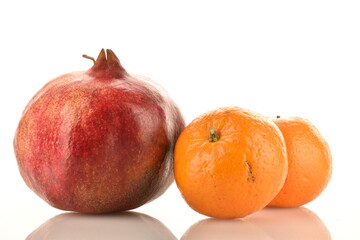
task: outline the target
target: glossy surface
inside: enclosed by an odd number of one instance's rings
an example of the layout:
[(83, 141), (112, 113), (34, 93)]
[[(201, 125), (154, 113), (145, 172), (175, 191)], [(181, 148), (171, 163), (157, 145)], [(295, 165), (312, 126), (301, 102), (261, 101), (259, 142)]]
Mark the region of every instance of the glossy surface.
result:
[[(242, 219), (224, 220), (213, 220), (195, 212), (185, 203), (174, 183), (167, 192), (156, 200), (137, 208), (136, 212), (145, 214), (158, 220), (168, 228), (176, 238), (180, 240), (193, 226), (199, 222), (211, 221), (205, 224), (198, 236), (209, 236), (211, 232), (215, 236), (223, 236), (224, 240), (241, 238), (248, 239), (261, 233), (271, 239), (293, 239), (289, 237), (295, 236), (300, 240), (319, 240), (318, 236), (331, 236), (333, 240), (341, 239), (358, 240), (360, 232), (356, 227), (359, 208), (352, 205), (340, 207), (340, 203), (333, 201), (332, 188), (328, 188), (320, 197), (306, 206), (305, 213), (301, 210), (305, 207), (293, 208), (266, 208)], [(14, 199), (12, 203), (2, 208), (0, 233), (1, 239), (25, 239), (42, 226), (47, 221), (59, 215), (64, 215), (63, 211), (51, 207), (44, 202), (19, 182), (17, 189), (21, 189), (26, 199)], [(117, 213), (97, 215), (100, 217), (95, 219), (93, 214), (78, 214), (84, 217), (79, 218), (72, 214), (53, 223), (51, 228), (47, 227), (43, 230), (58, 229), (57, 225), (62, 226), (60, 231), (47, 231), (55, 238), (61, 239), (61, 236), (69, 236), (73, 234), (88, 236), (86, 232), (90, 232), (95, 236), (105, 236), (110, 238), (131, 236), (134, 232), (135, 225), (139, 227), (139, 233), (141, 237), (140, 229), (144, 229), (142, 223)], [(144, 230), (148, 235), (146, 239), (158, 239), (153, 236), (162, 231), (162, 227), (156, 224), (149, 224), (152, 228), (151, 232)], [(101, 222), (106, 223), (109, 227), (103, 226)], [(253, 229), (260, 232), (255, 234)], [(138, 239), (128, 237), (129, 240)], [(309, 209), (311, 214), (306, 214)], [(319, 232), (327, 234), (319, 235)], [(73, 229), (72, 225), (78, 227)], [(95, 225), (99, 225), (98, 229)]]
[(286, 143), (289, 167), (288, 168), (288, 174), (284, 186), (274, 200), (271, 201), (270, 206), (281, 207), (294, 207), (303, 205), (315, 199), (326, 187), (330, 179), (332, 171), (332, 157), (329, 145), (321, 135), (318, 129), (309, 121), (305, 119), (297, 117), (284, 119), (281, 118), (274, 120), (281, 131), (284, 137)]
[[(200, 116), (187, 126), (178, 139), (175, 150), (174, 165), (176, 182), (184, 198), (193, 209), (207, 216), (223, 218), (230, 218), (243, 217), (259, 210), (268, 204), (283, 186), (287, 171), (287, 159), (285, 145), (281, 132), (271, 120), (259, 114), (237, 107), (227, 107), (211, 111)], [(218, 141), (210, 141), (210, 131), (213, 127), (219, 136)]]
[(57, 208), (82, 212), (109, 212), (135, 208), (161, 195), (173, 181), (173, 150), (175, 142), (184, 125), (184, 121), (177, 107), (161, 88), (149, 80), (127, 74), (112, 51), (108, 50), (106, 55), (103, 49), (93, 67), (88, 71), (65, 74), (49, 82), (34, 96), (24, 111), (17, 130), (14, 142), (15, 152), (21, 174), (28, 186), (48, 203)]
[[(222, 239), (226, 240), (245, 239), (257, 239), (286, 240), (290, 239), (305, 240), (318, 240), (339, 239), (343, 236), (350, 240), (357, 239), (359, 231), (353, 228), (344, 226), (345, 216), (350, 216), (346, 212), (337, 219), (332, 218), (333, 214), (326, 214), (327, 207), (323, 208), (315, 205), (304, 207), (278, 209), (272, 208), (266, 208), (243, 219), (224, 220), (205, 217), (188, 208), (177, 192), (174, 185), (170, 190), (156, 201), (141, 207), (134, 212), (128, 212), (97, 215), (92, 214), (66, 213), (47, 206), (37, 209), (37, 215), (30, 209), (21, 216), (15, 213), (13, 217), (7, 214), (8, 223), (3, 222), (3, 227), (0, 232), (0, 236), (4, 239), (47, 239), (79, 239), (98, 239), (161, 240), (170, 240), (179, 239), (183, 240)], [(173, 205), (168, 202), (173, 199)], [(342, 232), (346, 229), (347, 233)], [(314, 206), (317, 210), (313, 210)]]

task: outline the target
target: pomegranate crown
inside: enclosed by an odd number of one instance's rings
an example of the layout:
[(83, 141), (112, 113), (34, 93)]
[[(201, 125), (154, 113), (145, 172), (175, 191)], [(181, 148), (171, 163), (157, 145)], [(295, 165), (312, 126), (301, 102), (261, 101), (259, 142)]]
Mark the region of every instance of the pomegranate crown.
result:
[(127, 74), (125, 69), (122, 66), (119, 60), (113, 51), (109, 49), (104, 50), (102, 48), (96, 60), (95, 59), (84, 54), (83, 57), (86, 58), (91, 59), (94, 63), (94, 65), (88, 70), (89, 74), (106, 78), (121, 78), (125, 76)]

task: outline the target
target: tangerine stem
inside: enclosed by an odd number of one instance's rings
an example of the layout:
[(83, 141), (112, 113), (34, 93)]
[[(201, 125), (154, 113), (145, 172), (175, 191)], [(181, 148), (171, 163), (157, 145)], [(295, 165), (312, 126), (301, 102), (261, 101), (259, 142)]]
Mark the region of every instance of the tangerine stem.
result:
[(210, 136), (209, 141), (212, 142), (217, 142), (220, 138), (218, 134), (217, 136), (216, 130), (215, 128), (211, 128), (210, 131)]

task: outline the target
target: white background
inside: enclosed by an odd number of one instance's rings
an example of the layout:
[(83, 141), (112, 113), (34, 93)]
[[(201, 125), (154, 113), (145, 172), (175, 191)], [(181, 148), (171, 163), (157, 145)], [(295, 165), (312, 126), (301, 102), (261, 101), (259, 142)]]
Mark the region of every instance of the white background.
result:
[[(307, 1), (105, 1), (23, 1), (15, 0), (0, 2), (0, 223), (0, 239), (24, 239), (44, 222), (62, 212), (49, 206), (26, 187), (18, 172), (12, 145), (15, 130), (23, 109), (32, 96), (48, 81), (64, 73), (91, 68), (92, 62), (81, 57), (83, 53), (96, 57), (101, 48), (110, 48), (116, 53), (125, 68), (130, 72), (147, 76), (164, 86), (181, 109), (187, 123), (202, 113), (221, 106), (234, 105), (251, 109), (267, 116), (299, 116), (307, 118), (315, 124), (329, 143), (333, 154), (333, 174), (330, 184), (320, 197), (305, 206), (320, 218), (334, 239), (360, 239), (359, 220), (360, 140), (359, 80), (360, 76), (360, 5), (358, 1)], [(174, 183), (169, 190), (158, 199), (136, 210), (159, 220), (179, 239), (190, 226), (205, 217), (191, 210), (182, 199)], [(126, 239), (127, 232), (116, 233)]]

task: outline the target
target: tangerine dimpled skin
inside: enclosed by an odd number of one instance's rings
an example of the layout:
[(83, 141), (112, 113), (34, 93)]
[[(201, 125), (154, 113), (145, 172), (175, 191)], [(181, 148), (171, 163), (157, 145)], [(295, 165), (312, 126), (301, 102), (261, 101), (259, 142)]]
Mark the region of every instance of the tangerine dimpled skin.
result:
[(285, 183), (282, 189), (276, 197), (271, 202), (268, 206), (279, 207), (294, 207), (303, 205), (315, 199), (326, 187), (330, 179), (332, 171), (332, 158), (329, 146), (325, 139), (321, 135), (318, 129), (309, 121), (303, 118), (295, 117), (287, 119), (279, 118), (274, 121), (282, 132), (286, 143), (289, 165), (288, 175)]
[(244, 217), (263, 208), (273, 199), (283, 186), (287, 172), (287, 157), (284, 139), (278, 127), (269, 119), (257, 113), (237, 107), (224, 107), (204, 114), (192, 121), (184, 130), (178, 139), (175, 149), (174, 161), (175, 181), (183, 197), (190, 207), (196, 211), (207, 216), (227, 219)]

